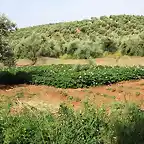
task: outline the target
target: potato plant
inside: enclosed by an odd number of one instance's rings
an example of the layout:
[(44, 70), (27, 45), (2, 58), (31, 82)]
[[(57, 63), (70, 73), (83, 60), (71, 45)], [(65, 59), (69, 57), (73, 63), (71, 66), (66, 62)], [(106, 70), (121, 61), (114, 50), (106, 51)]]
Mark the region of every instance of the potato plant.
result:
[(5, 84), (12, 84), (25, 83), (32, 84), (45, 85), (57, 87), (62, 88), (80, 88), (94, 86), (102, 85), (106, 85), (122, 81), (138, 79), (144, 78), (144, 68), (143, 66), (137, 67), (136, 66), (132, 67), (123, 67), (115, 66), (113, 67), (109, 66), (105, 66), (85, 65), (79, 65), (78, 67), (74, 67), (77, 65), (63, 65), (61, 64), (59, 65), (42, 66), (26, 67), (5, 69), (0, 70), (0, 83)]

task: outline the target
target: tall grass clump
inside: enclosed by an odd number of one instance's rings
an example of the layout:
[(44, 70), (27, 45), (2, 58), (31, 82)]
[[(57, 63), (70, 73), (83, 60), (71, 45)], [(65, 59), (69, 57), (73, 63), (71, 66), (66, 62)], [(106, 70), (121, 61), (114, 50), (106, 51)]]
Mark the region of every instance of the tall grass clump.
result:
[(108, 112), (105, 107), (101, 107), (97, 109), (93, 106), (85, 102), (83, 111), (75, 111), (71, 108), (68, 107), (64, 104), (61, 105), (59, 111), (54, 115), (50, 112), (46, 111), (42, 111), (32, 108), (25, 108), (22, 113), (13, 114), (8, 111), (3, 111), (3, 109), (0, 109), (0, 143), (50, 143), (65, 144), (69, 143), (70, 144), (77, 143), (84, 144), (82, 143), (93, 144), (95, 143), (100, 144), (140, 144), (144, 142), (144, 131), (143, 127), (144, 123), (144, 113), (140, 110), (138, 106), (131, 104), (126, 104), (118, 103), (113, 105), (111, 109), (110, 108)]

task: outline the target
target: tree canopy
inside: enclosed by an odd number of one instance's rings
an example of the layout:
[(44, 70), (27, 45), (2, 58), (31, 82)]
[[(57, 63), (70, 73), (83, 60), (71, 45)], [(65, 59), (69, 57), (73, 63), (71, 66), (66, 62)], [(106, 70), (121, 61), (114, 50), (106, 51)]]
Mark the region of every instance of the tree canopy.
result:
[[(59, 57), (65, 55), (67, 55), (73, 58), (82, 58), (97, 57), (102, 56), (104, 52), (114, 53), (118, 51), (125, 55), (144, 56), (144, 44), (143, 46), (144, 40), (144, 16), (136, 15), (112, 15), (108, 16), (101, 16), (100, 18), (92, 17), (91, 19), (79, 21), (67, 22), (58, 23), (35, 26), (24, 28), (22, 28), (11, 34), (9, 38), (12, 46), (18, 53), (19, 45), (21, 42), (25, 43), (33, 37), (32, 33), (35, 33), (35, 37), (40, 40), (33, 42), (33, 46), (37, 49), (40, 49), (39, 54), (40, 56), (55, 57)], [(36, 42), (37, 47), (34, 46)], [(22, 53), (20, 57), (23, 57)], [(27, 50), (27, 48), (24, 49)]]
[(0, 62), (1, 62), (5, 65), (9, 66), (14, 65), (14, 54), (12, 49), (10, 45), (9, 44), (8, 37), (11, 32), (15, 31), (16, 27), (16, 24), (15, 24), (9, 20), (6, 16), (7, 15), (1, 14), (0, 15)]

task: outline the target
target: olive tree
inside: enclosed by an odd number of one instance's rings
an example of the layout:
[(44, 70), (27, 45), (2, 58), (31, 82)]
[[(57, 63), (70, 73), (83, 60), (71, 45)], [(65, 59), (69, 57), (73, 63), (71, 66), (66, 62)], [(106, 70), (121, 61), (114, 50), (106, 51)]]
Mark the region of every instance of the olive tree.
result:
[(7, 15), (1, 14), (0, 15), (0, 62), (7, 66), (15, 65), (14, 64), (15, 62), (14, 58), (14, 54), (12, 48), (10, 47), (8, 38), (10, 33), (16, 30), (16, 24), (15, 24), (9, 20), (6, 16)]
[(14, 52), (17, 59), (21, 58), (23, 58), (21, 59), (26, 58), (32, 61), (32, 65), (36, 65), (34, 64), (36, 63), (38, 58), (41, 54), (43, 49), (40, 47), (42, 43), (42, 39), (40, 35), (37, 33), (33, 32), (30, 37), (29, 35), (27, 38), (23, 38), (20, 43), (15, 46)]

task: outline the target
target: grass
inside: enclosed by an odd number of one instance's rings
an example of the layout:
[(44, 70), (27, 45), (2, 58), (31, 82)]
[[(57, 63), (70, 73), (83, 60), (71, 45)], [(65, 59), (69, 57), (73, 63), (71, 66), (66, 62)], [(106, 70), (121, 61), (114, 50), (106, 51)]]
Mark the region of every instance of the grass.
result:
[(24, 96), (24, 95), (23, 91), (19, 91), (21, 92), (17, 92), (16, 96), (14, 97), (19, 98), (23, 98)]
[(101, 95), (101, 93), (99, 92), (97, 92), (96, 95)]
[[(124, 56), (120, 58), (118, 64), (114, 58), (110, 58), (108, 57), (93, 59), (92, 62), (93, 65), (95, 61), (95, 64), (100, 65), (108, 65), (113, 66), (117, 65), (124, 66), (131, 66), (135, 65), (139, 66), (140, 65), (144, 65), (143, 63), (144, 59), (143, 57), (130, 57), (128, 58)], [(44, 58), (39, 58), (36, 64), (37, 65), (43, 65), (60, 64), (88, 64), (90, 60), (86, 60), (80, 59), (82, 60), (68, 59), (66, 60), (53, 58), (42, 57)], [(31, 61), (24, 59), (20, 59), (22, 60), (18, 60), (17, 64), (20, 65), (26, 65), (31, 64)]]
[(112, 89), (113, 88), (109, 87), (105, 89), (111, 91)]
[(77, 96), (74, 100), (77, 102), (80, 102), (82, 100), (78, 97)]
[(68, 93), (64, 91), (60, 91), (60, 94), (65, 97), (69, 96), (68, 95)]
[[(17, 144), (24, 143), (46, 143), (69, 144), (78, 143), (82, 144), (84, 143), (91, 144), (95, 143), (100, 144), (133, 144), (137, 143), (139, 144), (144, 142), (144, 137), (143, 139), (144, 131), (143, 127), (144, 123), (144, 112), (140, 111), (138, 106), (134, 104), (116, 103), (110, 106), (111, 107), (108, 112), (106, 107), (100, 107), (97, 109), (94, 105), (90, 105), (87, 101), (83, 104), (84, 108), (83, 111), (79, 111), (75, 112), (73, 109), (68, 107), (64, 104), (61, 105), (58, 111), (55, 115), (49, 111), (45, 109), (39, 109), (35, 107), (31, 107), (27, 105), (23, 105), (23, 112), (14, 115), (9, 113), (8, 106), (5, 106), (5, 109), (0, 108), (0, 143), (19, 143)], [(4, 108), (4, 104), (2, 107)]]
[(121, 93), (124, 91), (122, 89), (118, 89), (118, 92)]
[(140, 92), (136, 92), (136, 96), (140, 96), (141, 93)]
[(116, 88), (113, 88), (109, 87), (105, 89), (113, 92), (117, 91), (116, 90)]
[(68, 100), (73, 100), (75, 98), (72, 96), (68, 96)]

